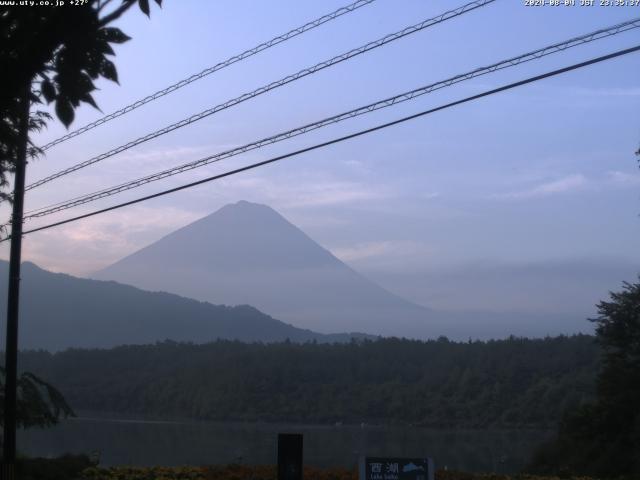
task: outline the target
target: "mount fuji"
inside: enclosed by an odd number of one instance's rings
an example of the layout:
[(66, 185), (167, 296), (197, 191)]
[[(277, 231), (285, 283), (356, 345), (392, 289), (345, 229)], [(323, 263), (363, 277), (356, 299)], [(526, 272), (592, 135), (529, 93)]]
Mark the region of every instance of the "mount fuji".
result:
[(248, 304), (274, 317), (301, 328), (308, 328), (318, 332), (357, 331), (378, 335), (426, 338), (451, 333), (451, 325), (428, 308), (412, 303), (386, 290), (353, 270), (269, 206), (241, 201), (223, 207), (217, 211), (174, 232), (94, 274), (93, 278), (129, 284), (146, 290), (164, 291), (215, 304), (238, 305)]

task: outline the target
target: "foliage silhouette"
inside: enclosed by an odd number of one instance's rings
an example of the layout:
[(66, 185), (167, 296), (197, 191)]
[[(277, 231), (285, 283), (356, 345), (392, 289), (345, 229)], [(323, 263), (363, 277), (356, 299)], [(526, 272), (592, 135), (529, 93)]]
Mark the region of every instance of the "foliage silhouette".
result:
[(54, 381), (76, 410), (120, 414), (131, 414), (153, 418), (185, 418), (219, 420), (330, 423), (367, 423), (453, 427), (548, 427), (556, 424), (565, 408), (586, 403), (593, 398), (593, 388), (598, 362), (598, 348), (592, 336), (579, 336), (528, 340), (515, 337), (500, 341), (457, 343), (443, 338), (426, 342), (401, 339), (387, 339), (336, 344), (282, 342), (269, 344), (222, 341), (199, 345), (167, 341), (153, 345), (124, 346), (106, 350), (71, 349), (53, 354), (42, 351), (23, 352), (20, 361), (27, 368)]
[[(123, 43), (130, 39), (121, 30), (110, 25), (137, 3), (146, 16), (150, 14), (149, 0), (123, 0), (116, 6), (113, 0), (89, 0), (81, 6), (50, 7), (27, 7), (23, 6), (5, 7), (0, 13), (0, 69), (3, 73), (0, 94), (0, 188), (8, 186), (7, 173), (13, 172), (20, 139), (20, 116), (25, 89), (30, 88), (30, 105), (54, 103), (56, 116), (68, 127), (74, 119), (74, 111), (83, 102), (99, 108), (91, 93), (96, 89), (93, 81), (101, 77), (118, 82), (116, 66), (108, 57), (115, 55), (112, 45)], [(40, 110), (30, 113), (29, 133), (41, 130), (52, 117), (48, 112)], [(35, 157), (41, 150), (29, 139), (29, 157)], [(10, 194), (0, 191), (0, 200), (10, 200)], [(162, 0), (155, 0), (159, 6)]]
[(533, 461), (534, 469), (546, 473), (571, 473), (593, 475), (599, 477), (617, 477), (627, 475), (637, 478), (640, 474), (640, 283), (633, 284), (625, 282), (621, 291), (610, 293), (610, 301), (603, 301), (598, 304), (598, 317), (592, 320), (597, 325), (596, 334), (603, 353), (603, 363), (597, 378), (596, 398), (594, 402), (567, 412), (562, 422), (556, 439), (539, 450)]
[[(17, 425), (22, 428), (51, 426), (57, 423), (60, 417), (76, 416), (62, 395), (56, 388), (31, 373), (26, 372), (19, 377), (17, 382), (19, 403), (17, 413)], [(4, 411), (4, 385), (5, 369), (0, 366), (0, 412)], [(3, 419), (0, 414), (0, 424)]]
[[(25, 108), (29, 111), (32, 104), (55, 103), (55, 115), (68, 127), (74, 119), (74, 111), (83, 102), (98, 108), (91, 94), (96, 88), (93, 81), (101, 77), (117, 82), (117, 70), (108, 56), (116, 54), (111, 45), (123, 43), (129, 39), (122, 31), (110, 25), (137, 3), (146, 16), (150, 13), (148, 0), (122, 0), (118, 5), (112, 0), (88, 0), (85, 4), (62, 7), (17, 5), (3, 7), (0, 13), (0, 69), (2, 73), (0, 89), (0, 201), (13, 199), (10, 194), (1, 190), (9, 184), (7, 174), (15, 171), (20, 149), (26, 146), (27, 156), (33, 158), (42, 152), (29, 137), (30, 133), (40, 131), (52, 117), (48, 112), (40, 110), (29, 112), (29, 120), (26, 125), (22, 119)], [(18, 380), (18, 403), (17, 408), (18, 424), (24, 427), (52, 425), (60, 415), (68, 415), (72, 413), (61, 394), (52, 386), (29, 373), (24, 373)], [(155, 0), (159, 6), (162, 0)], [(2, 396), (2, 409), (5, 400)]]

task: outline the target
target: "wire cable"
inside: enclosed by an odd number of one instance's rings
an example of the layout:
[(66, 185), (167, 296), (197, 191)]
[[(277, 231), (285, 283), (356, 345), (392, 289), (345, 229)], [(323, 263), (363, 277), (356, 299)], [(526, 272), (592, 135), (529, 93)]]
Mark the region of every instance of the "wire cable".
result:
[(64, 135), (52, 141), (41, 147), (43, 151), (86, 132), (136, 109), (150, 102), (158, 99), (181, 88), (216, 72), (268, 49), (344, 15), (352, 12), (375, 1), (376, 0), (357, 0), (357, 1), (318, 18), (258, 45), (239, 54), (233, 56), (169, 86), (132, 103), (97, 120)]
[(25, 220), (41, 217), (114, 195), (134, 188), (216, 162), (315, 130), (329, 125), (408, 101), (432, 92), (473, 78), (534, 60), (580, 45), (640, 27), (640, 18), (637, 18), (548, 46), (480, 68), (388, 98), (299, 127), (219, 153), (114, 186), (30, 211), (25, 216)]
[(177, 122), (99, 155), (53, 174), (29, 185), (25, 189), (27, 191), (98, 162), (153, 139), (193, 123), (248, 100), (342, 62), (407, 36), (489, 4), (497, 0), (476, 0), (462, 6), (393, 33), (354, 49), (287, 76), (264, 86)]
[[(247, 171), (305, 153), (368, 134), (446, 109), (498, 93), (591, 65), (639, 51), (640, 45), (617, 51), (610, 54), (598, 57), (509, 84), (452, 102), (386, 123), (304, 148), (299, 150), (265, 160), (173, 188), (91, 212), (28, 230), (23, 232), (23, 235), (29, 234), (59, 226), (149, 200), (190, 188), (213, 181)], [(10, 239), (9, 236), (4, 238), (0, 242)]]

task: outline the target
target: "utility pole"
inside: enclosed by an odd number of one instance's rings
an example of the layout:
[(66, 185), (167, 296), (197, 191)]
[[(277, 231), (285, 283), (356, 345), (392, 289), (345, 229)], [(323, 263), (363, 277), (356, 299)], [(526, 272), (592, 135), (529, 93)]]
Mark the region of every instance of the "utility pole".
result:
[(3, 462), (0, 480), (11, 480), (15, 479), (17, 410), (17, 363), (18, 341), (19, 298), (20, 280), (22, 232), (26, 162), (28, 141), (31, 82), (29, 81), (22, 96), (20, 108), (19, 141), (15, 166), (13, 204), (13, 209), (11, 221), (11, 229), (7, 314), (7, 329), (5, 355), (4, 427), (3, 445)]

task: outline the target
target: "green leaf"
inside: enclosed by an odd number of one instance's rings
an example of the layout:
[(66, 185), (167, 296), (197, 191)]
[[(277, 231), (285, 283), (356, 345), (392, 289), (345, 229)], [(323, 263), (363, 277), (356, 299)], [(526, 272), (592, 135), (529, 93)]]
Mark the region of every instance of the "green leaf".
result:
[(96, 50), (102, 54), (115, 55), (115, 53), (108, 41), (101, 39), (100, 39), (96, 41)]
[(45, 78), (41, 83), (41, 90), (44, 97), (47, 103), (51, 103), (56, 97), (56, 92), (55, 88), (49, 79)]
[(122, 32), (119, 28), (111, 27), (106, 27), (101, 30), (101, 34), (102, 38), (108, 42), (119, 44), (124, 43), (132, 38)]
[(106, 59), (103, 59), (100, 68), (100, 74), (104, 77), (115, 82), (115, 83), (119, 83), (118, 80), (117, 71), (115, 65), (110, 61)]
[(75, 89), (80, 93), (88, 93), (96, 89), (89, 75), (83, 72), (80, 72), (75, 80)]
[(142, 11), (145, 15), (150, 16), (150, 10), (148, 0), (139, 0), (139, 6)]
[(100, 73), (100, 67), (102, 60), (104, 57), (103, 55), (92, 52), (87, 55), (87, 60), (85, 65), (85, 69), (91, 78), (97, 78)]
[(74, 111), (73, 107), (71, 103), (68, 99), (59, 97), (56, 101), (55, 110), (58, 117), (67, 129), (72, 122), (74, 118)]
[(84, 101), (84, 102), (88, 103), (98, 110), (101, 110), (98, 106), (90, 93), (87, 93), (80, 96), (80, 100)]

